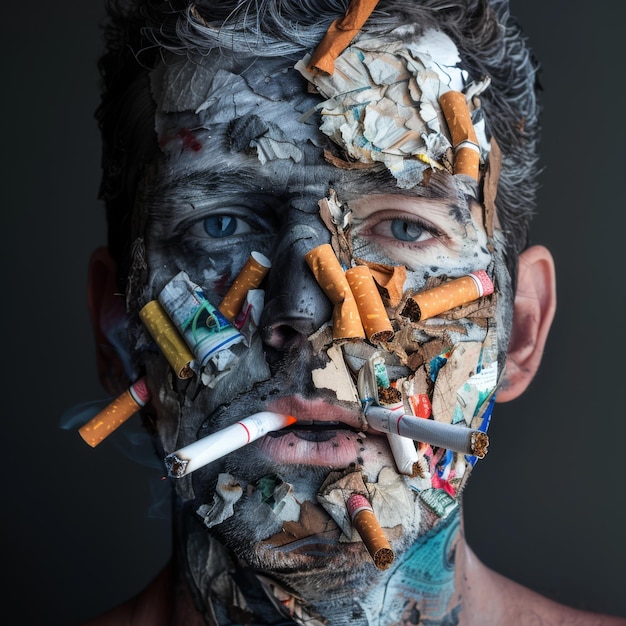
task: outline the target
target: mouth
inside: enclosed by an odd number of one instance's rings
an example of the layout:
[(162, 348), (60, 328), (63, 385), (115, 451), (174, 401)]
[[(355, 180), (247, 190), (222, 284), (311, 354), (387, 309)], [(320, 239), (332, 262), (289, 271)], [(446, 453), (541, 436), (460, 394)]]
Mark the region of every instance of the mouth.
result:
[(258, 447), (277, 463), (320, 466), (339, 469), (346, 467), (352, 463), (363, 463), (363, 455), (371, 446), (371, 438), (365, 435), (367, 424), (360, 409), (354, 410), (331, 404), (323, 400), (309, 400), (296, 396), (277, 399), (268, 406), (268, 410), (292, 415), (297, 419), (296, 423), (284, 429), (270, 433), (258, 442)]

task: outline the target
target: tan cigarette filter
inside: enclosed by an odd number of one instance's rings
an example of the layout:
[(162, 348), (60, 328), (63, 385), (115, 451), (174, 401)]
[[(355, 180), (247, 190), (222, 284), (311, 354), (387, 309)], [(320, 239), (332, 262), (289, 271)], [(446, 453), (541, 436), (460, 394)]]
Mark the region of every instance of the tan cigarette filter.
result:
[(141, 310), (139, 314), (142, 321), (179, 379), (184, 379), (190, 378), (195, 375), (190, 366), (194, 356), (163, 308), (157, 300), (149, 301)]
[(362, 324), (368, 339), (373, 342), (390, 341), (394, 334), (392, 326), (387, 314), (381, 297), (373, 277), (368, 267), (364, 266), (358, 266), (349, 269), (344, 273), (356, 302)]
[(362, 339), (366, 337), (361, 321), (357, 305), (344, 272), (336, 257), (330, 244), (324, 244), (311, 250), (305, 255), (305, 259), (321, 288), (334, 305), (333, 316), (333, 339)]
[(394, 553), (376, 517), (370, 504), (366, 498), (360, 494), (353, 493), (349, 498), (347, 502), (347, 507), (354, 527), (363, 541), (377, 568), (383, 570), (387, 569), (394, 560)]
[(248, 291), (259, 287), (271, 266), (269, 259), (259, 252), (252, 252), (244, 266), (228, 290), (218, 307), (219, 311), (232, 323), (240, 312)]
[(95, 447), (100, 443), (122, 424), (140, 409), (141, 405), (136, 402), (129, 389), (127, 390), (118, 397), (88, 422), (79, 429), (79, 434), (91, 447)]
[(480, 154), (478, 146), (478, 141), (466, 102), (465, 95), (457, 91), (448, 91), (441, 96), (439, 101), (450, 132), (453, 146), (455, 152), (454, 161), (454, 174), (466, 174), (478, 181), (479, 175)]
[(344, 17), (333, 21), (324, 37), (312, 55), (307, 69), (312, 72), (321, 72), (327, 74), (332, 74), (334, 70), (334, 61), (349, 45), (362, 27), (377, 4), (379, 0), (352, 0), (349, 5)]
[(401, 314), (407, 316), (413, 321), (422, 321), (473, 301), (484, 295), (488, 295), (493, 292), (493, 286), (485, 271), (473, 272), (473, 276), (464, 276), (442, 284), (434, 288), (415, 294), (408, 299)]

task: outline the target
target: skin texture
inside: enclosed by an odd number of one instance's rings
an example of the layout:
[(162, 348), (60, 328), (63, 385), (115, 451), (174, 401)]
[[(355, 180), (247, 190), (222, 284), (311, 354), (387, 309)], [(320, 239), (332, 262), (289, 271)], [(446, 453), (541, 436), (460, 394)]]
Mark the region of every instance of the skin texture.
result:
[[(209, 624), (237, 620), (227, 608), (234, 592), (219, 590), (214, 582), (221, 576), (231, 583), (242, 562), (305, 600), (304, 615), (322, 615), (332, 624), (429, 624), (482, 623), (475, 616), (486, 613), (503, 615), (505, 603), (486, 606), (488, 588), (502, 590), (502, 598), (515, 594), (512, 585), (493, 576), (472, 557), (461, 536), (458, 500), (472, 465), (457, 454), (441, 476), (435, 451), (428, 452), (432, 481), (450, 479), (446, 513), (438, 513), (415, 493), (442, 486), (410, 480), (398, 473), (386, 437), (369, 430), (359, 402), (338, 399), (331, 390), (314, 386), (310, 372), (328, 366), (327, 341), (320, 344), (310, 340), (331, 318), (332, 306), (303, 261), (304, 253), (332, 239), (320, 216), (318, 202), (333, 189), (352, 212), (351, 244), (353, 256), (366, 261), (407, 267), (406, 290), (421, 290), (442, 277), (457, 277), (477, 269), (488, 269), (497, 284), (493, 310), (478, 323), (466, 318), (444, 320), (417, 333), (422, 344), (444, 335), (453, 347), (463, 340), (489, 348), (483, 368), (503, 363), (513, 317), (513, 299), (497, 236), (489, 238), (480, 205), (472, 198), (472, 184), (448, 173), (435, 174), (427, 184), (400, 192), (385, 173), (342, 170), (325, 162), (321, 148), (333, 148), (312, 123), (303, 127), (297, 118), (315, 102), (314, 98), (287, 99), (301, 80), (275, 63), (255, 62), (254, 72), (279, 77), (261, 97), (254, 89), (241, 89), (247, 72), (229, 59), (210, 65), (235, 74), (209, 77), (207, 101), (223, 92), (225, 78), (238, 84), (234, 103), (220, 107), (218, 116), (181, 110), (168, 113), (168, 81), (155, 76), (154, 97), (161, 103), (156, 123), (162, 152), (143, 181), (138, 198), (139, 228), (130, 278), (128, 324), (134, 352), (129, 377), (145, 371), (153, 400), (146, 412), (165, 455), (262, 409), (284, 412), (322, 426), (267, 437), (176, 481), (181, 556), (173, 575), (184, 572), (192, 593), (161, 604), (162, 613), (173, 616), (170, 623), (195, 623), (191, 603)], [(186, 272), (215, 308), (253, 249), (273, 260), (264, 286), (266, 299), (258, 330), (249, 343), (233, 347), (237, 366), (207, 386), (198, 379), (178, 380), (137, 319), (138, 313), (180, 271)], [(521, 324), (512, 341), (513, 376), (503, 381), (505, 400), (517, 396), (534, 375), (554, 310), (554, 278), (550, 255), (542, 248), (532, 248), (523, 269), (514, 311)], [(392, 567), (382, 572), (375, 569), (359, 537), (347, 537), (317, 499), (318, 492), (331, 471), (358, 473), (370, 487), (369, 494), (391, 502), (385, 528), (397, 556)], [(131, 608), (117, 613), (118, 623), (151, 623), (151, 599), (170, 584), (167, 573)], [(281, 517), (262, 494), (261, 480), (289, 486), (299, 514)], [(280, 141), (289, 144), (282, 157), (261, 158), (254, 127), (271, 128), (280, 119)], [(244, 496), (215, 524), (216, 482), (225, 474), (231, 489), (239, 489)], [(536, 623), (559, 606), (538, 600), (536, 609), (524, 609), (516, 623)], [(466, 350), (453, 361), (464, 372), (476, 371), (476, 351)], [(266, 624), (274, 617), (267, 601), (256, 603), (248, 597), (250, 609)], [(102, 302), (92, 299), (92, 309), (102, 322)], [(396, 355), (390, 363), (401, 370), (408, 368)], [(399, 239), (397, 233), (409, 233), (411, 241)]]

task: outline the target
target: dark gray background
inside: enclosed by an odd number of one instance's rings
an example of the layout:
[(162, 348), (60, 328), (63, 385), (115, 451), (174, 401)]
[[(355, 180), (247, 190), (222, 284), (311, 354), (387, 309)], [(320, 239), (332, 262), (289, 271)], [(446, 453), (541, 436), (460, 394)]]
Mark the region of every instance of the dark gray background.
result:
[[(160, 472), (139, 466), (118, 452), (112, 439), (91, 450), (75, 432), (58, 428), (62, 414), (75, 404), (106, 397), (97, 382), (85, 297), (86, 269), (90, 251), (106, 239), (102, 211), (96, 198), (99, 178), (99, 140), (93, 115), (97, 102), (96, 59), (100, 49), (100, 2), (36, 0), (1, 9), (2, 203), (5, 226), (2, 230), (4, 387), (2, 416), (4, 485), (2, 514), (3, 606), (17, 604), (23, 622), (72, 626), (142, 589), (169, 556), (168, 522), (151, 516), (152, 493), (163, 494)], [(490, 567), (526, 585), (572, 606), (626, 616), (623, 464), (626, 416), (624, 408), (624, 245), (623, 156), (624, 136), (621, 34), (624, 11), (608, 0), (514, 0), (513, 6), (541, 63), (545, 103), (542, 188), (532, 241), (550, 246), (556, 257), (560, 305), (539, 376), (522, 399), (495, 408), (489, 456), (478, 465), (466, 493), (466, 529), (470, 544)]]

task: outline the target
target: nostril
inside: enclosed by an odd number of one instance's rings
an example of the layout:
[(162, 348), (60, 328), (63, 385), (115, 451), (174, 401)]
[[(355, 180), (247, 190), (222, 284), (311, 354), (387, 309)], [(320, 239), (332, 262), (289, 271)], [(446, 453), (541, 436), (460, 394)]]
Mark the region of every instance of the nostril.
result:
[(287, 323), (279, 323), (268, 325), (263, 327), (261, 332), (264, 343), (273, 348), (280, 351), (286, 351), (303, 345), (307, 338), (305, 334), (299, 329)]

